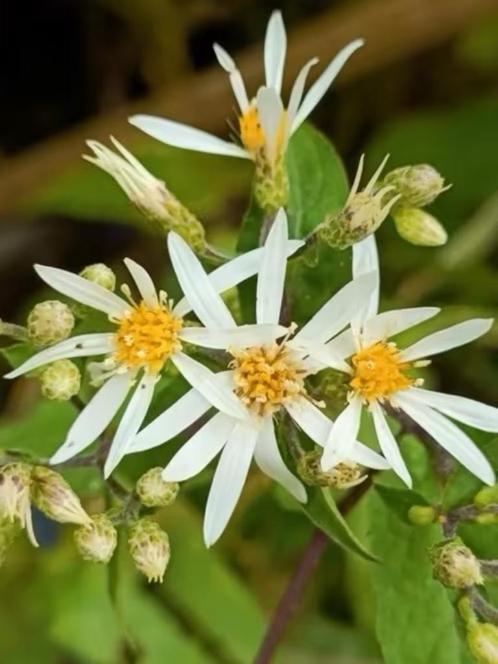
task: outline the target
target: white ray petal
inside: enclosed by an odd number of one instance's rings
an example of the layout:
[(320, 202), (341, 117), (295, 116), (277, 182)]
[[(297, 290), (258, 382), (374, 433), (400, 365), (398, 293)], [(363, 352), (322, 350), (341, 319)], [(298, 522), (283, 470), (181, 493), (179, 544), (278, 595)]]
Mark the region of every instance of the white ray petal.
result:
[(176, 367), (188, 382), (196, 389), (217, 409), (235, 418), (246, 419), (248, 415), (247, 411), (231, 388), (222, 383), (215, 373), (192, 358), (182, 353), (176, 353), (171, 358)]
[(359, 430), (362, 407), (361, 399), (357, 396), (354, 396), (346, 408), (342, 411), (333, 424), (328, 436), (321, 462), (322, 469), (328, 470), (342, 460), (351, 458), (351, 453)]
[(370, 410), (372, 414), (377, 437), (381, 450), (394, 471), (410, 489), (412, 486), (412, 482), (410, 474), (401, 454), (396, 440), (391, 431), (381, 408), (377, 402), (372, 402), (370, 406)]
[(498, 408), (465, 397), (417, 388), (410, 388), (404, 392), (404, 397), (411, 402), (425, 405), (437, 410), (458, 421), (481, 430), (491, 432), (498, 432)]
[(282, 121), (283, 113), (283, 105), (280, 97), (274, 89), (269, 87), (261, 87), (258, 91), (256, 101), (259, 119), (264, 133), (268, 159), (271, 163), (276, 156), (277, 140), (279, 137), (279, 129)]
[(298, 109), (301, 102), (307, 77), (311, 68), (319, 62), (318, 58), (312, 58), (303, 66), (295, 80), (290, 95), (287, 110), (287, 119), (290, 131), (292, 131), (293, 123)]
[(294, 132), (310, 114), (325, 94), (338, 74), (349, 58), (355, 51), (363, 45), (363, 40), (357, 39), (346, 46), (338, 53), (308, 91), (297, 113), (293, 123), (292, 132)]
[(234, 60), (224, 48), (217, 43), (213, 43), (213, 49), (219, 64), (226, 72), (230, 74), (237, 68)]
[(158, 446), (168, 441), (176, 436), (190, 426), (203, 415), (212, 407), (211, 403), (204, 398), (197, 390), (191, 389), (139, 432), (130, 447), (130, 452), (141, 452)]
[(221, 139), (208, 133), (181, 123), (153, 116), (143, 115), (136, 115), (129, 118), (131, 124), (152, 137), (171, 146), (202, 152), (250, 159), (249, 153), (241, 147), (235, 144)]
[(326, 344), (327, 348), (337, 357), (343, 359), (350, 357), (358, 350), (357, 340), (351, 329), (348, 328), (343, 332)]
[(402, 309), (384, 312), (373, 317), (365, 321), (362, 333), (362, 341), (364, 346), (368, 346), (378, 341), (384, 341), (395, 335), (420, 323), (431, 318), (440, 312), (439, 307), (419, 307), (415, 308)]
[(363, 240), (353, 245), (352, 250), (353, 257), (352, 272), (354, 279), (364, 274), (370, 274), (373, 282), (373, 290), (369, 301), (355, 321), (355, 327), (357, 327), (370, 318), (376, 315), (379, 307), (380, 285), (380, 274), (377, 247), (374, 233)]
[(104, 384), (94, 395), (78, 416), (67, 434), (65, 441), (50, 459), (51, 464), (61, 463), (77, 455), (100, 436), (110, 423), (124, 401), (131, 387), (133, 376), (132, 372), (123, 374), (117, 374), (108, 379)]
[[(365, 154), (361, 154), (358, 165), (350, 191), (346, 202), (346, 206), (349, 204), (358, 191), (359, 189), (364, 168)], [(354, 274), (354, 256), (353, 258), (353, 276)]]
[(490, 486), (495, 483), (495, 474), (488, 460), (473, 441), (461, 430), (444, 416), (428, 407), (420, 404), (415, 405), (401, 393), (397, 393), (395, 403), (399, 407), (446, 450), (449, 454), (453, 456), (473, 474)]
[(275, 89), (280, 94), (282, 86), (282, 82), (285, 62), (287, 42), (286, 32), (281, 12), (279, 11), (274, 11), (269, 20), (265, 37), (264, 50), (264, 55), (265, 75), (266, 85)]
[(104, 475), (106, 479), (109, 476), (120, 462), (125, 455), (129, 452), (129, 448), (143, 422), (152, 399), (157, 378), (156, 374), (150, 374), (145, 372), (139, 382), (128, 404), (115, 434), (104, 467)]
[(125, 258), (124, 263), (132, 276), (143, 300), (147, 306), (154, 307), (158, 306), (159, 302), (155, 286), (148, 272), (140, 265), (131, 259), (129, 258)]
[(119, 318), (128, 310), (130, 309), (130, 305), (124, 300), (107, 289), (80, 276), (61, 269), (37, 264), (34, 266), (37, 273), (43, 281), (59, 292), (81, 303), (103, 312), (112, 317)]
[(172, 482), (179, 482), (187, 480), (202, 471), (221, 450), (229, 438), (238, 420), (221, 413), (217, 413), (192, 436), (179, 450), (164, 469), (162, 476), (165, 481)]
[(287, 257), (286, 249), (288, 236), (287, 218), (284, 210), (280, 208), (276, 216), (265, 243), (263, 257), (257, 281), (256, 304), (256, 321), (260, 324), (266, 323), (270, 324), (279, 323), (284, 288)]
[[(253, 276), (259, 271), (264, 255), (264, 247), (260, 247), (236, 257), (209, 273), (208, 277), (216, 292), (221, 293), (237, 285), (248, 278)], [(191, 306), (185, 297), (177, 303), (174, 310), (177, 315), (182, 317), (191, 311)], [(289, 240), (287, 243), (287, 256), (288, 258), (304, 245), (304, 241), (300, 240)]]
[(220, 349), (228, 349), (229, 347), (242, 348), (272, 343), (278, 338), (284, 336), (288, 330), (285, 326), (268, 324), (256, 325), (249, 324), (240, 326), (235, 328), (205, 328), (199, 327), (183, 328), (180, 333), (180, 338), (184, 341), (209, 348)]
[(233, 59), (226, 50), (222, 48), (218, 43), (213, 44), (213, 48), (219, 63), (222, 67), (229, 75), (230, 80), (233, 91), (240, 109), (243, 113), (249, 107), (249, 101), (243, 79)]
[(348, 283), (326, 302), (312, 318), (299, 331), (294, 338), (295, 341), (305, 339), (318, 344), (324, 344), (346, 327), (352, 320), (359, 310), (363, 310), (370, 300), (375, 284), (372, 279), (372, 273), (363, 275)]
[(357, 440), (354, 444), (347, 460), (352, 461), (368, 468), (379, 470), (387, 470), (391, 468), (389, 462), (382, 456), (365, 445), (358, 441)]
[(267, 475), (274, 480), (279, 483), (292, 495), (300, 502), (304, 503), (308, 500), (305, 489), (301, 482), (289, 471), (282, 458), (279, 450), (275, 434), (273, 420), (271, 417), (267, 417), (259, 434), (256, 445), (254, 455), (255, 460), (260, 469)]
[(233, 430), (221, 454), (212, 482), (207, 502), (203, 529), (205, 542), (208, 547), (215, 543), (224, 530), (234, 510), (240, 495), (248, 473), (258, 435), (258, 430), (252, 424), (239, 421)]
[[(329, 367), (346, 373), (350, 373), (351, 369), (349, 365), (327, 345), (320, 343), (315, 343), (306, 339), (292, 339), (286, 343), (288, 346), (293, 348), (297, 351), (306, 353), (312, 361), (308, 364), (312, 366), (310, 373), (315, 373), (324, 368)], [(309, 358), (304, 358), (304, 362), (309, 363), (305, 361)]]
[[(208, 327), (235, 327), (235, 322), (230, 312), (218, 293), (213, 286), (200, 262), (188, 245), (181, 237), (171, 231), (168, 235), (168, 247), (171, 260), (176, 276), (185, 295), (199, 319)], [(177, 313), (176, 307), (173, 313)]]
[(400, 356), (404, 361), (413, 361), (421, 358), (425, 358), (460, 346), (473, 341), (488, 332), (493, 323), (493, 319), (473, 319), (457, 324), (430, 335), (401, 351)]
[(15, 378), (46, 364), (57, 360), (105, 354), (112, 352), (114, 348), (114, 334), (110, 333), (96, 333), (76, 336), (65, 340), (35, 354), (18, 367), (3, 377), (10, 379)]

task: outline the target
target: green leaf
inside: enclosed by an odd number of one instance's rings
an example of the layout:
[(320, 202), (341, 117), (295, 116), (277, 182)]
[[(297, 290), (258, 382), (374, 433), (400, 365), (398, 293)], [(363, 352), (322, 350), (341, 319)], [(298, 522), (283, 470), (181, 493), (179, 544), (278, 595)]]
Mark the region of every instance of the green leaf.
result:
[(399, 517), (405, 523), (410, 524), (408, 517), (408, 512), (411, 507), (416, 505), (420, 505), (424, 506), (428, 505), (427, 501), (419, 494), (406, 488), (397, 488), (383, 485), (379, 483), (374, 483), (375, 488), (377, 493), (389, 509)]
[(0, 349), (0, 353), (7, 361), (10, 367), (15, 368), (19, 366), (33, 355), (34, 348), (30, 343), (24, 342), (16, 343), (4, 348)]
[(347, 550), (357, 554), (371, 561), (378, 561), (375, 555), (369, 552), (356, 536), (340, 512), (328, 489), (310, 488), (308, 491), (308, 502), (302, 506), (302, 509), (315, 526), (321, 530), (333, 541), (341, 547)]

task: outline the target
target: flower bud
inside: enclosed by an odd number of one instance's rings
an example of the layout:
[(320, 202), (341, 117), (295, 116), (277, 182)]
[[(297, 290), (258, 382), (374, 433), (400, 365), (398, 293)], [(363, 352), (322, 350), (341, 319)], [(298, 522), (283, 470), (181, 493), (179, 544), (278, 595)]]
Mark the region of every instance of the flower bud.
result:
[(477, 515), (474, 520), (477, 523), (483, 525), (490, 525), (498, 523), (498, 514), (489, 512), (484, 512)]
[(140, 477), (136, 485), (136, 492), (141, 503), (148, 507), (164, 507), (173, 503), (179, 491), (179, 484), (175, 482), (167, 482), (162, 479), (162, 467), (152, 468)]
[(75, 322), (74, 316), (69, 306), (62, 302), (57, 300), (48, 300), (36, 304), (29, 314), (27, 320), (28, 336), (31, 342), (37, 346), (44, 346), (54, 344), (67, 338), (72, 332)]
[(157, 523), (149, 518), (142, 518), (134, 523), (130, 528), (128, 542), (130, 552), (136, 567), (140, 572), (146, 576), (149, 582), (162, 582), (170, 557), (170, 552), (169, 539), (167, 533), (161, 529)]
[(60, 474), (48, 468), (41, 466), (36, 466), (32, 472), (32, 498), (35, 505), (47, 516), (55, 521), (62, 523), (73, 523), (81, 525), (91, 525), (91, 520), (82, 507), (78, 497)]
[(492, 486), (487, 486), (480, 490), (475, 496), (473, 501), (475, 506), (481, 509), (485, 508), (490, 504), (498, 504), (498, 484)]
[(408, 242), (414, 245), (421, 246), (439, 246), (444, 245), (447, 241), (448, 236), (444, 228), (436, 218), (423, 210), (416, 208), (402, 208), (396, 210), (392, 213), (396, 228), (400, 236)]
[(415, 525), (421, 526), (428, 525), (435, 522), (437, 516), (437, 512), (432, 506), (422, 505), (414, 505), (408, 509), (408, 517), (409, 521)]
[(444, 179), (435, 168), (427, 164), (417, 164), (419, 165), (408, 166), (395, 169), (387, 174), (383, 180), (383, 186), (392, 186), (394, 195), (399, 193), (400, 197), (396, 204), (396, 208), (419, 208), (427, 206), (435, 200), (448, 186), (445, 187)]
[(80, 372), (75, 363), (70, 360), (65, 359), (54, 362), (46, 367), (40, 376), (41, 391), (44, 397), (54, 400), (67, 401), (77, 394), (80, 390), (81, 378)]
[(116, 286), (116, 277), (113, 271), (108, 266), (103, 263), (97, 263), (86, 266), (80, 273), (80, 276), (96, 284), (109, 291), (114, 291)]
[(103, 513), (92, 516), (90, 524), (81, 526), (74, 531), (74, 538), (78, 552), (83, 559), (91, 562), (108, 563), (111, 559), (117, 545), (117, 532), (108, 515)]
[(346, 489), (357, 485), (364, 481), (367, 477), (362, 468), (358, 465), (352, 462), (341, 462), (327, 471), (321, 470), (320, 460), (323, 453), (321, 450), (313, 450), (302, 455), (298, 461), (297, 466), (297, 472), (300, 477), (306, 484), (333, 488), (338, 489)]
[(433, 574), (434, 578), (447, 587), (464, 589), (474, 585), (483, 583), (483, 579), (480, 565), (478, 560), (471, 550), (463, 544), (460, 538), (456, 537), (455, 538), (441, 542), (431, 549), (430, 555), (433, 566)]
[(31, 467), (25, 463), (15, 462), (3, 466), (0, 470), (0, 519), (13, 525), (18, 525), (22, 528), (26, 529), (28, 536), (33, 546), (38, 546), (33, 530), (32, 521), (30, 496), (31, 482)]
[(490, 623), (476, 623), (468, 626), (467, 637), (467, 643), (470, 651), (478, 664), (496, 664), (498, 661), (498, 626)]

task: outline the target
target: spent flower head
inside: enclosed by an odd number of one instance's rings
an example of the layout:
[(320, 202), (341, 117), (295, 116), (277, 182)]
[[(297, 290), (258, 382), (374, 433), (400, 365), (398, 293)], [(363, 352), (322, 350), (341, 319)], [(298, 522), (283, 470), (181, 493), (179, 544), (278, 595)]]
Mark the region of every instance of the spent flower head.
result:
[(81, 505), (79, 498), (60, 474), (43, 466), (35, 466), (32, 471), (31, 478), (31, 494), (33, 502), (44, 514), (55, 521), (62, 523), (72, 523), (82, 525), (90, 524), (91, 520)]
[(477, 584), (483, 584), (483, 579), (480, 564), (478, 560), (469, 547), (464, 544), (460, 538), (456, 537), (439, 543), (431, 549), (430, 554), (433, 567), (433, 577), (449, 588), (457, 588), (462, 589), (471, 587)]
[(178, 495), (179, 488), (179, 484), (175, 482), (167, 482), (162, 477), (163, 468), (159, 467), (155, 467), (150, 469), (138, 479), (136, 486), (136, 492), (139, 499), (142, 504), (148, 507), (164, 507), (173, 503)]
[(77, 528), (74, 532), (74, 536), (75, 542), (78, 552), (84, 560), (106, 564), (110, 561), (116, 548), (118, 539), (116, 529), (108, 515), (104, 513), (92, 516), (90, 522)]
[(0, 519), (8, 522), (12, 524), (18, 523), (22, 528), (26, 528), (29, 539), (34, 546), (38, 546), (33, 530), (31, 510), (31, 466), (25, 463), (19, 462), (15, 462), (4, 465), (0, 469)]
[(170, 548), (168, 535), (157, 523), (150, 518), (146, 517), (138, 520), (131, 526), (129, 530), (128, 543), (131, 556), (137, 569), (144, 574), (149, 582), (162, 582), (170, 557)]
[(452, 185), (445, 185), (444, 179), (438, 171), (430, 165), (426, 164), (419, 164), (415, 165), (397, 168), (387, 173), (382, 182), (382, 186), (391, 186), (393, 195), (400, 195), (394, 208), (422, 208), (431, 204), (440, 194), (449, 189)]

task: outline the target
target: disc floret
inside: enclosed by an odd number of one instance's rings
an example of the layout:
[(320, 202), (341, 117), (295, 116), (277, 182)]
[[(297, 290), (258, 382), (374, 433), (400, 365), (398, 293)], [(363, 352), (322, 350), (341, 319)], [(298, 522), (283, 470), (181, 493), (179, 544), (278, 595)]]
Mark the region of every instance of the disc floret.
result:
[(401, 360), (399, 350), (394, 343), (378, 342), (357, 352), (351, 359), (353, 371), (353, 377), (350, 382), (350, 388), (367, 402), (375, 400), (383, 400), (399, 390), (405, 389), (411, 386), (415, 381), (404, 373), (410, 368), (410, 364)]

